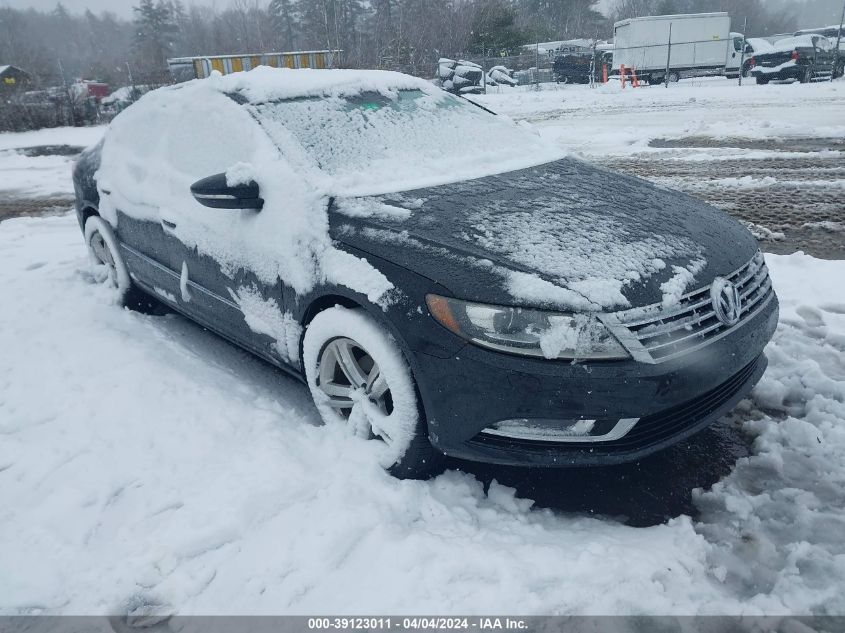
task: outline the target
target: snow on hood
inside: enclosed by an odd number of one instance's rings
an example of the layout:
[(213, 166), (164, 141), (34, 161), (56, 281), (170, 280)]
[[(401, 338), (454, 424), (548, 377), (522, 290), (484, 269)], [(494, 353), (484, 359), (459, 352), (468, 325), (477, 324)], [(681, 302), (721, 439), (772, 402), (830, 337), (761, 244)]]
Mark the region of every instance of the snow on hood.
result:
[(746, 41), (747, 44), (751, 45), (755, 54), (761, 54), (773, 51), (774, 47), (770, 42), (764, 39), (760, 38), (748, 38)]
[(678, 192), (661, 189), (641, 180), (599, 169), (574, 159), (565, 159), (547, 165), (466, 182), (368, 199), (372, 213), (363, 213), (367, 206), (361, 199), (338, 201), (331, 222), (338, 239), (366, 252), (378, 253), (447, 287), (460, 298), (484, 302), (550, 307), (575, 311), (601, 311), (658, 303), (670, 307), (680, 296), (740, 267), (756, 253), (756, 243), (748, 231), (721, 211)]

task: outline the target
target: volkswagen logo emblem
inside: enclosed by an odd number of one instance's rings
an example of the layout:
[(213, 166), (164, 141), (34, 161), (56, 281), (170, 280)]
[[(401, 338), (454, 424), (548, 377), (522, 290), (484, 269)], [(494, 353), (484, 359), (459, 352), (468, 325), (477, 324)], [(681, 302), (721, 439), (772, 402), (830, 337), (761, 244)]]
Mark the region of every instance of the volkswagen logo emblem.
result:
[(741, 313), (741, 299), (739, 291), (735, 285), (726, 279), (718, 276), (713, 282), (711, 286), (711, 302), (716, 315), (720, 322), (727, 326), (733, 326), (739, 321)]

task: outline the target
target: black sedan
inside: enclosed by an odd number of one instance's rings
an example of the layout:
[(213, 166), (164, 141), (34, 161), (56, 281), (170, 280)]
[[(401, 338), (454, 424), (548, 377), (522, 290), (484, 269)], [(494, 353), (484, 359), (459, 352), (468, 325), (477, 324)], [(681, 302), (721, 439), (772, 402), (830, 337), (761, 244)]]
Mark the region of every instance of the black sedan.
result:
[(747, 230), (722, 212), (688, 196), (565, 157), (524, 128), (413, 78), (387, 72), (257, 70), (153, 91), (115, 119), (101, 144), (83, 153), (74, 170), (77, 214), (96, 268), (128, 305), (158, 300), (306, 382), (323, 419), (376, 441), (382, 464), (397, 476), (426, 476), (445, 455), (487, 462), (541, 466), (602, 465), (634, 460), (693, 435), (732, 409), (760, 378), (767, 364), (763, 351), (777, 324), (778, 305), (762, 254)]

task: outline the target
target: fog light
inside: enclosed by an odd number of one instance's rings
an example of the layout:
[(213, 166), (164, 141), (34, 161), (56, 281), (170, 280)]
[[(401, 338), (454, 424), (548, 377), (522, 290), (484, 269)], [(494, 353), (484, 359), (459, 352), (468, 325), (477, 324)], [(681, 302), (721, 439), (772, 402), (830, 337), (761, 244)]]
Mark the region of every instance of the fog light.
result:
[(606, 419), (522, 419), (502, 420), (482, 431), (481, 436), (494, 436), (518, 440), (525, 440), (543, 442), (572, 443), (605, 442), (619, 439), (628, 433), (640, 418)]

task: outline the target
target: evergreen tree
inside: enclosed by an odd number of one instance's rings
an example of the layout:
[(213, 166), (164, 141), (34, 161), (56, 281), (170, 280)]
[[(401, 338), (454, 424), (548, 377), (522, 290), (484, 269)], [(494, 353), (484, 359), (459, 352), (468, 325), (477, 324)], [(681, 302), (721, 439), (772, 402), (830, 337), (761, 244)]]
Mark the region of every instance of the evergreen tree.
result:
[(282, 50), (296, 50), (298, 47), (297, 31), (300, 27), (301, 16), (299, 10), (299, 0), (271, 0), (268, 9), (273, 27), (278, 36), (279, 43)]
[(171, 3), (160, 0), (156, 3), (151, 0), (140, 0), (139, 6), (133, 7), (135, 32), (135, 47), (138, 54), (137, 65), (145, 71), (156, 73), (162, 73), (166, 71), (166, 59), (172, 50), (178, 29)]

